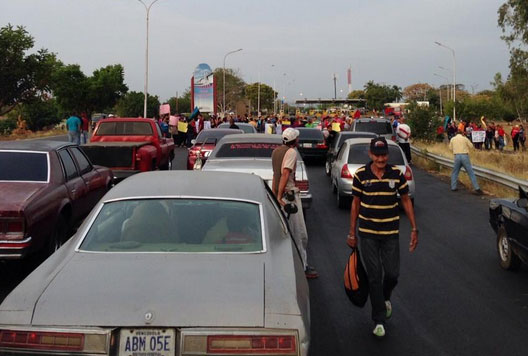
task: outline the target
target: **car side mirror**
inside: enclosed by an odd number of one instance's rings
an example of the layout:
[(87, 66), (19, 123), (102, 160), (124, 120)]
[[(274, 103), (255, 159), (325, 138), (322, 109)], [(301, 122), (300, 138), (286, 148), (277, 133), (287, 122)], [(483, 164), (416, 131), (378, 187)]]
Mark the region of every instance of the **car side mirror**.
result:
[(196, 139), (192, 139), (191, 142), (192, 146), (193, 145), (196, 143)]
[(522, 198), (517, 200), (517, 206), (521, 208), (528, 209), (528, 199), (526, 198)]

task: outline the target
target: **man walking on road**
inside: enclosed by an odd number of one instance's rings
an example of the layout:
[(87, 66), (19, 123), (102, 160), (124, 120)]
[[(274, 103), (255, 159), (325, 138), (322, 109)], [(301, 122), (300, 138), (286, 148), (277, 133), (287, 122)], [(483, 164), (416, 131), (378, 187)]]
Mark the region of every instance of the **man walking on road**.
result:
[(74, 114), (68, 118), (66, 122), (68, 133), (69, 142), (72, 142), (77, 144), (78, 146), (80, 143), (81, 123), (81, 119)]
[(482, 195), (483, 193), (479, 186), (470, 161), (469, 152), (473, 149), (473, 145), (469, 139), (464, 135), (464, 131), (459, 130), (457, 135), (450, 140), (449, 147), (452, 151), (454, 155), (454, 164), (451, 176), (451, 191), (457, 191), (457, 183), (458, 177), (461, 167), (464, 167), (468, 175), (475, 190), (475, 194)]
[(300, 197), (300, 191), (295, 185), (295, 176), (297, 160), (297, 151), (295, 148), (298, 143), (299, 130), (288, 128), (282, 133), (283, 145), (275, 149), (272, 154), (273, 179), (272, 190), (282, 207), (286, 205), (285, 196), (289, 194), (294, 196), (293, 202), (299, 210), (289, 215), (289, 223), (292, 234), (301, 255), (302, 261), (304, 266), (306, 278), (317, 278), (318, 274), (316, 270), (307, 264), (307, 249), (308, 237), (302, 209), (302, 203)]
[(371, 140), (369, 152), (371, 162), (355, 171), (353, 179), (353, 200), (352, 204), (350, 229), (347, 239), (347, 244), (352, 247), (357, 246), (356, 228), (359, 219), (358, 235), (361, 239), (360, 248), (369, 283), (369, 290), (372, 309), (372, 318), (375, 324), (373, 334), (378, 337), (383, 337), (385, 333), (385, 323), (392, 315), (391, 293), (398, 281), (400, 264), (399, 245), (399, 207), (396, 193), (400, 194), (401, 203), (409, 219), (412, 228), (409, 251), (414, 251), (418, 243), (418, 233), (412, 204), (408, 194), (409, 189), (408, 184), (402, 172), (396, 167), (387, 164), (389, 158), (387, 141), (382, 136)]
[(408, 163), (411, 163), (411, 153), (409, 139), (411, 135), (411, 130), (409, 126), (405, 122), (404, 118), (402, 117), (399, 123), (396, 128), (397, 143), (402, 149), (407, 159)]

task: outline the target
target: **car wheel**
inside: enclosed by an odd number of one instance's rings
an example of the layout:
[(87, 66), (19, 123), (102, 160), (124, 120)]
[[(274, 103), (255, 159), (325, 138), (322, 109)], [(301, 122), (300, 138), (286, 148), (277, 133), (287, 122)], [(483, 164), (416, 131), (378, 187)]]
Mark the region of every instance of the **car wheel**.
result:
[(508, 238), (505, 228), (501, 226), (498, 230), (497, 235), (497, 245), (500, 263), (501, 267), (506, 270), (517, 270), (520, 266), (521, 262), (518, 256), (514, 252), (511, 244)]
[(330, 176), (331, 171), (330, 170), (330, 162), (327, 160), (326, 159), (325, 166), (325, 172), (327, 176)]
[(51, 255), (60, 248), (65, 241), (67, 237), (68, 231), (68, 224), (66, 218), (61, 214), (58, 219), (48, 244), (48, 248), (47, 251), (48, 255)]

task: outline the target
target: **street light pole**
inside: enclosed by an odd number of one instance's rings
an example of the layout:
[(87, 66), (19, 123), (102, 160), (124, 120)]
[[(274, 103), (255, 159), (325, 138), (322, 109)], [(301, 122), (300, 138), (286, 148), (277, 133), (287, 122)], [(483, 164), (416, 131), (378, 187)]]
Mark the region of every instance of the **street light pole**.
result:
[(438, 45), (451, 51), (453, 58), (453, 99), (454, 103), (453, 110), (453, 118), (456, 122), (456, 57), (455, 50), (439, 42), (435, 41), (434, 43)]
[(260, 71), (258, 74), (258, 88), (257, 111), (257, 116), (261, 115), (260, 114), (260, 94), (261, 84)]
[[(440, 105), (441, 115), (443, 115), (442, 110), (442, 100), (441, 89), (439, 89), (440, 97)], [(446, 84), (447, 82), (448, 84), (449, 80), (447, 77), (440, 75), (436, 73), (433, 73), (433, 75), (440, 77), (446, 80)], [(446, 85), (446, 100), (449, 100), (449, 92), (448, 85)]]
[(155, 0), (147, 6), (143, 0), (137, 0), (145, 7), (146, 13), (146, 39), (145, 62), (145, 73), (144, 96), (144, 108), (143, 117), (146, 118), (147, 116), (147, 107), (148, 85), (148, 79), (149, 57), (149, 15), (151, 7), (159, 0)]
[(227, 56), (234, 53), (238, 52), (242, 50), (242, 48), (239, 48), (239, 49), (232, 51), (229, 52), (225, 54), (223, 62), (223, 115), (225, 118), (226, 108), (225, 87), (225, 65)]

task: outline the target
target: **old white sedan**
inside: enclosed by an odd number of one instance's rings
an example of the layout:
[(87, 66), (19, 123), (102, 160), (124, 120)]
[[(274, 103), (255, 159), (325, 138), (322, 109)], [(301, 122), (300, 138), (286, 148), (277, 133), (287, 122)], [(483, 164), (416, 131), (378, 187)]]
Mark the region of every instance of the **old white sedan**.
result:
[(53, 355), (232, 355), (307, 355), (309, 346), (309, 303), (308, 288), (299, 254), (275, 199), (261, 178), (255, 175), (217, 172), (171, 171), (142, 173), (125, 180), (105, 195), (71, 239), (12, 291), (0, 306), (0, 354)]

